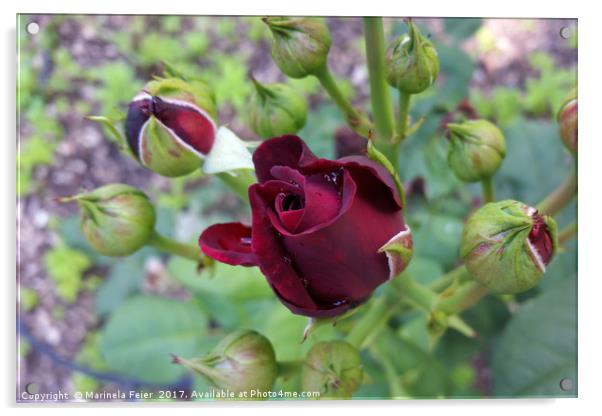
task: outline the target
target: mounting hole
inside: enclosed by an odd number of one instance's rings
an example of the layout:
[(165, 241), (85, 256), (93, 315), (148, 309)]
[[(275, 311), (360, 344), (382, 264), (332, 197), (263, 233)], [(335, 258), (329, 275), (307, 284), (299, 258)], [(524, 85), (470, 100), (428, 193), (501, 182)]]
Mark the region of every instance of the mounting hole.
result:
[(571, 379), (569, 378), (562, 378), (559, 384), (560, 385), (560, 389), (564, 391), (571, 391), (573, 388), (573, 383)]
[(565, 26), (561, 28), (559, 32), (560, 37), (564, 39), (568, 39), (572, 38), (575, 34), (575, 28), (572, 26)]
[(26, 29), (27, 33), (28, 33), (31, 35), (35, 35), (39, 32), (40, 28), (39, 24), (36, 22), (31, 22), (27, 24)]
[(39, 385), (36, 383), (27, 383), (25, 387), (25, 391), (29, 394), (35, 394), (39, 393)]

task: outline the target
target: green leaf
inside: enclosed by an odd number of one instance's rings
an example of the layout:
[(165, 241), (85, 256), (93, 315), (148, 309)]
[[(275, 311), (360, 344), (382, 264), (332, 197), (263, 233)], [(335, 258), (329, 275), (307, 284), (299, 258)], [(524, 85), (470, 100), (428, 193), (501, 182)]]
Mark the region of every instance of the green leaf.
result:
[(237, 301), (241, 301), (272, 296), (274, 295), (265, 278), (261, 273), (258, 268), (249, 268), (238, 266), (232, 266), (221, 263), (216, 263), (213, 270), (207, 270), (198, 274), (196, 264), (192, 261), (178, 257), (172, 257), (167, 265), (167, 269), (171, 277), (193, 292), (202, 294), (213, 293), (221, 295)]
[(95, 306), (96, 312), (99, 316), (103, 316), (115, 310), (131, 294), (137, 292), (145, 277), (144, 262), (140, 256), (129, 257), (118, 262), (112, 267), (102, 286), (98, 289), (95, 299)]
[(125, 375), (137, 378), (150, 383), (168, 383), (176, 381), (184, 372), (183, 367), (172, 364), (170, 354), (175, 354), (187, 357), (198, 356), (208, 323), (206, 315), (192, 304), (181, 301), (149, 296), (140, 296), (128, 300), (113, 313), (102, 333), (101, 348), (102, 356), (110, 368)]
[(24, 287), (19, 288), (20, 297), (19, 302), (23, 311), (30, 311), (35, 308), (38, 304), (39, 298), (38, 294), (35, 289)]
[[(492, 356), (493, 384), (494, 395), (513, 397), (519, 396), (538, 397), (577, 397), (577, 321), (576, 308), (577, 304), (576, 281), (572, 279), (562, 281), (553, 289), (546, 291), (541, 295), (524, 303), (510, 322), (501, 336)], [(572, 391), (564, 391), (560, 389), (560, 381), (564, 378), (570, 378), (575, 386)]]
[(81, 285), (81, 281), (84, 271), (91, 266), (90, 260), (86, 254), (78, 250), (69, 247), (65, 245), (60, 245), (51, 249), (45, 253), (44, 258), (45, 266), (49, 275), (54, 281), (57, 292), (64, 300), (71, 303), (75, 301)]

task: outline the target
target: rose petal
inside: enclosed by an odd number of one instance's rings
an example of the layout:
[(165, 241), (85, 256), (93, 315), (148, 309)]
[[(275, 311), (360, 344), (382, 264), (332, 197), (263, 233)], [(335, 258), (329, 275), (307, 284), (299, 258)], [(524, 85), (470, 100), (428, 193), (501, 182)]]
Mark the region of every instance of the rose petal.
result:
[(252, 246), (251, 241), (252, 237), (251, 228), (240, 223), (225, 223), (221, 224), (215, 224), (207, 228), (199, 237), (199, 244), (203, 253), (208, 256), (218, 261), (232, 265), (254, 266), (257, 265), (257, 259), (252, 250)]
[[(386, 242), (405, 228), (400, 210), (392, 203), (381, 206), (375, 205), (369, 198), (373, 193), (362, 184), (375, 181), (364, 172), (364, 177), (357, 186), (357, 193), (344, 192), (342, 204), (348, 207), (333, 221), (325, 226), (317, 227), (311, 231), (293, 235), (283, 234), (283, 244), (298, 274), (306, 280), (312, 297), (323, 308), (326, 303), (337, 307), (341, 302), (356, 303), (364, 301), (374, 290), (379, 285), (389, 279), (389, 269), (386, 254), (377, 252)], [(344, 184), (355, 183), (355, 178), (346, 170)]]
[(364, 156), (348, 156), (338, 160), (338, 162), (343, 163), (346, 168), (350, 168), (354, 167), (369, 171), (379, 179), (387, 188), (399, 208), (402, 208), (401, 200), (397, 190), (397, 187), (393, 178), (389, 172), (381, 165), (374, 161)]
[(154, 105), (155, 109), (154, 115), (160, 122), (173, 131), (178, 138), (195, 151), (203, 155), (208, 154), (212, 147), (215, 139), (216, 127), (210, 116), (201, 109), (189, 103), (155, 97), (155, 101)]
[(147, 122), (150, 117), (150, 113), (151, 99), (150, 95), (136, 96), (133, 101), (129, 104), (128, 111), (125, 123), (125, 131), (128, 144), (133, 153), (140, 159), (139, 149), (140, 151), (140, 133), (142, 132), (144, 124)]
[(249, 197), (252, 210), (252, 218), (253, 236), (252, 247), (257, 257), (259, 266), (277, 296), (298, 307), (311, 310), (317, 309), (317, 305), (312, 299), (302, 281), (295, 271), (289, 258), (282, 246), (278, 232), (272, 224), (267, 214), (268, 210), (274, 212), (269, 205), (273, 200), (274, 189), (270, 189), (270, 185), (282, 181), (270, 181), (263, 184), (254, 184), (249, 189)]
[(253, 155), (253, 160), (255, 167), (257, 177), (259, 182), (264, 182), (274, 178), (271, 172), (272, 167), (277, 166), (287, 166), (296, 169), (299, 165), (303, 165), (317, 159), (316, 157), (306, 145), (299, 137), (292, 135), (286, 135), (279, 137), (264, 141), (255, 151)]

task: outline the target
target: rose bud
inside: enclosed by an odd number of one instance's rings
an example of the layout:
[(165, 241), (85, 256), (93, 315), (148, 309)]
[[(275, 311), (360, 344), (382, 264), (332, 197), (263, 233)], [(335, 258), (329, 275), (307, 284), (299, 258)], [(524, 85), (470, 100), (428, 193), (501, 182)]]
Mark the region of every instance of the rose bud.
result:
[(144, 88), (130, 103), (125, 124), (125, 132), (130, 149), (141, 164), (164, 176), (171, 177), (183, 176), (197, 170), (201, 165), (201, 159), (210, 152), (214, 144), (217, 127), (215, 121), (217, 119), (214, 98), (207, 86), (200, 81), (187, 82), (178, 78), (164, 78), (151, 81)]
[(82, 214), (81, 226), (83, 234), (91, 246), (100, 253), (107, 256), (127, 256), (134, 253), (148, 242), (154, 231), (156, 217), (153, 205), (142, 191), (128, 185), (120, 184), (110, 184), (97, 189), (91, 192), (61, 199), (64, 202), (75, 201), (79, 204)]
[(578, 110), (577, 93), (574, 89), (569, 95), (562, 105), (557, 115), (557, 119), (561, 138), (566, 148), (573, 153), (577, 153), (578, 133)]
[(280, 84), (263, 85), (253, 79), (255, 90), (250, 99), (250, 114), (249, 119), (251, 129), (259, 136), (263, 138), (268, 138), (280, 136), (286, 134), (292, 134), (298, 131), (304, 126), (307, 115), (307, 106), (303, 96), (291, 87), (285, 84)]
[(360, 355), (357, 349), (347, 342), (338, 340), (317, 343), (313, 346), (307, 355), (302, 369), (301, 380), (303, 391), (320, 391), (319, 399), (350, 398), (354, 392), (358, 390), (362, 383), (363, 375), (363, 366)]
[(385, 65), (386, 77), (389, 84), (400, 91), (407, 94), (417, 94), (422, 92), (432, 85), (437, 78), (439, 70), (439, 62), (436, 50), (431, 42), (421, 34), (417, 26), (410, 21), (408, 24), (410, 31), (396, 39), (388, 47), (385, 56)]
[(526, 291), (537, 284), (557, 250), (557, 225), (552, 217), (540, 215), (536, 209), (514, 200), (505, 200), (499, 202), (489, 203), (480, 208), (468, 219), (463, 232), (460, 253), (468, 270), (476, 280), (485, 286), (493, 293), (512, 294)]
[(218, 389), (229, 390), (237, 394), (241, 392), (258, 391), (265, 392), (270, 391), (278, 373), (274, 350), (269, 340), (264, 336), (252, 330), (238, 330), (224, 337), (210, 353), (201, 358), (187, 359), (175, 356), (173, 362), (184, 366), (188, 369), (202, 375)]
[(298, 136), (283, 136), (263, 142), (256, 150), (253, 156), (258, 182), (248, 189), (252, 214), (252, 228), (238, 223), (217, 224), (210, 227), (201, 234), (199, 241), (202, 251), (216, 260), (233, 265), (259, 266), (278, 298), (294, 313), (311, 317), (330, 317), (339, 315), (367, 300), (379, 285), (396, 276), (406, 267), (411, 257), (412, 243), (411, 233), (403, 218), (401, 197), (394, 179), (384, 167), (364, 156), (348, 156), (335, 161), (317, 158)]
[(506, 154), (506, 147), (504, 135), (499, 128), (489, 121), (480, 119), (481, 120), (470, 120), (460, 124), (448, 123), (447, 127), (449, 132), (450, 144), (448, 152), (448, 162), (457, 177), (466, 182), (476, 182), (492, 176), (499, 168)]
[(327, 57), (331, 43), (330, 31), (322, 18), (310, 17), (266, 17), (262, 19), (267, 25), (272, 33), (273, 37), (271, 45), (272, 58), (283, 73), (292, 78), (302, 78), (314, 74), (326, 65)]

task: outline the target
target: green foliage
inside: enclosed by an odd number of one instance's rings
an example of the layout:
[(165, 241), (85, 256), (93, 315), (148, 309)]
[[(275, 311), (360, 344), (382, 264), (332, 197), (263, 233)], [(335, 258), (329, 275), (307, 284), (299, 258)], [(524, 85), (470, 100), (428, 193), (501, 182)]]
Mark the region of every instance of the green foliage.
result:
[(244, 109), (247, 103), (249, 97), (253, 90), (252, 84), (249, 80), (244, 58), (238, 55), (220, 55), (215, 56), (213, 67), (203, 74), (215, 93), (219, 105), (222, 106), (226, 104), (232, 105), (239, 114), (244, 114)]
[(21, 309), (26, 312), (33, 310), (37, 306), (39, 301), (39, 297), (37, 291), (31, 288), (23, 287), (20, 290), (20, 296), (19, 298)]
[(34, 191), (34, 184), (32, 176), (34, 168), (41, 165), (47, 165), (52, 163), (55, 145), (40, 137), (33, 137), (24, 143), (18, 155), (18, 162), (17, 160), (18, 170), (17, 195), (22, 196)]
[(119, 115), (124, 111), (125, 105), (138, 91), (144, 83), (136, 80), (134, 69), (125, 62), (116, 61), (96, 68), (92, 71), (91, 78), (101, 83), (95, 94), (95, 98), (99, 100), (101, 107), (100, 114), (111, 116)]
[(172, 365), (170, 354), (190, 357), (198, 355), (208, 322), (206, 315), (192, 304), (186, 302), (150, 296), (137, 296), (122, 304), (110, 317), (102, 332), (100, 346), (102, 357), (110, 368), (123, 374), (151, 383), (170, 383), (176, 381), (183, 373), (183, 367)]
[(91, 262), (89, 258), (85, 253), (62, 244), (54, 247), (47, 251), (44, 256), (44, 263), (48, 274), (54, 281), (57, 292), (65, 301), (72, 303), (76, 300), (81, 284), (83, 273), (91, 266)]
[(460, 41), (466, 39), (476, 32), (481, 26), (483, 20), (479, 18), (444, 18), (444, 26), (445, 32), (454, 38), (455, 40)]
[[(562, 282), (552, 289), (522, 305), (516, 315), (509, 323), (494, 349), (492, 360), (493, 380), (493, 388), (496, 395), (508, 397), (524, 396), (531, 397), (577, 397), (577, 356), (576, 283), (573, 278)], [(570, 391), (560, 390), (560, 381), (564, 378), (571, 378), (574, 388)]]

